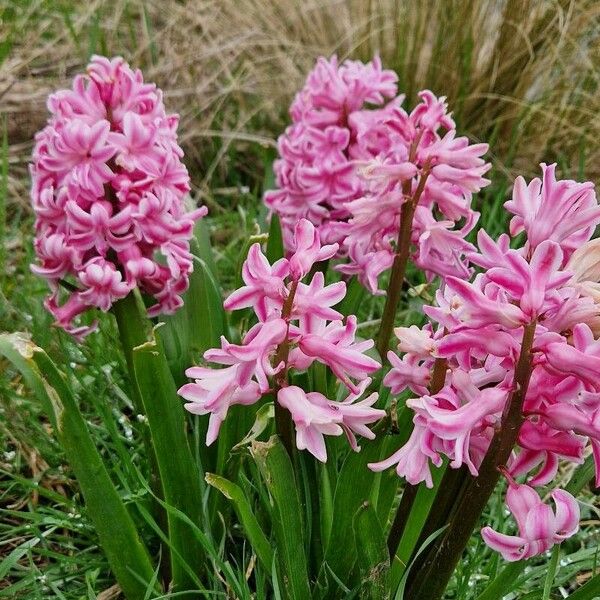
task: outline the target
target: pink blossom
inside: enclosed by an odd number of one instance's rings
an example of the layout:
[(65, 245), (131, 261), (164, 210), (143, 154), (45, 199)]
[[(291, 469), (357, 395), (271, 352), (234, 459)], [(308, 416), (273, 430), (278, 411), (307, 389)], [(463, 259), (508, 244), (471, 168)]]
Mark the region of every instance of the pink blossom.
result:
[[(92, 306), (108, 311), (112, 303), (137, 286), (157, 302), (147, 310), (150, 316), (172, 312), (182, 305), (181, 295), (186, 291), (193, 263), (189, 248), (194, 222), (206, 213), (205, 207), (186, 213), (183, 200), (189, 189), (189, 181), (176, 136), (177, 116), (166, 114), (160, 90), (144, 81), (140, 71), (134, 71), (120, 58), (110, 59), (94, 56), (85, 75), (76, 76), (71, 90), (61, 90), (50, 96), (48, 106), (51, 116), (46, 127), (37, 134), (31, 167), (32, 183), (31, 198), (36, 217), (36, 236), (35, 247), (39, 262), (31, 270), (47, 279), (53, 294), (45, 304), (56, 320), (56, 324), (80, 339), (92, 329), (73, 325), (72, 320)], [(160, 255), (166, 259), (167, 267), (163, 265)], [(62, 279), (69, 284), (59, 288)]]
[(324, 435), (340, 436), (343, 432), (340, 423), (340, 417), (335, 409), (322, 394), (315, 392), (307, 393), (297, 386), (287, 386), (278, 391), (277, 400), (279, 404), (290, 411), (296, 431), (296, 444), (299, 450), (307, 450), (323, 463), (327, 461), (327, 454)]
[[(447, 111), (445, 100), (436, 98), (430, 91), (419, 93), (421, 101), (410, 113), (405, 112), (398, 100), (376, 114), (381, 122), (375, 123), (371, 115), (367, 118), (368, 126), (377, 129), (379, 146), (369, 145), (371, 152), (358, 153), (361, 157), (359, 174), (365, 183), (363, 196), (346, 204), (350, 214), (337, 227), (343, 239), (342, 249), (350, 264), (341, 264), (337, 268), (344, 273), (357, 274), (361, 282), (373, 292), (378, 290), (376, 279), (393, 261), (403, 205), (412, 200), (417, 189), (421, 189), (412, 224), (413, 260), (431, 278), (435, 275), (469, 278), (470, 271), (464, 257), (474, 249), (465, 239), (476, 223), (479, 215), (471, 209), (471, 195), (490, 183), (483, 176), (491, 167), (481, 156), (488, 150), (485, 144), (470, 145), (466, 137), (456, 137), (455, 125)], [(353, 123), (361, 124), (362, 111), (353, 115)], [(369, 262), (374, 255), (378, 258), (376, 270)]]
[(186, 376), (196, 379), (194, 383), (188, 383), (181, 387), (178, 392), (188, 402), (184, 407), (191, 413), (201, 415), (210, 414), (209, 426), (205, 444), (210, 445), (216, 440), (220, 426), (226, 417), (229, 407), (236, 404), (246, 405), (255, 403), (261, 395), (257, 382), (250, 380), (240, 383), (240, 365), (233, 365), (224, 369), (213, 369), (198, 367), (193, 367), (186, 370)]
[[(520, 215), (528, 207), (535, 206), (534, 216), (523, 227), (525, 233), (537, 235), (544, 223), (555, 223), (547, 238), (512, 248), (509, 236), (501, 236), (496, 242), (482, 230), (478, 236), (479, 251), (466, 252), (466, 257), (483, 270), (470, 280), (447, 275), (436, 295), (436, 306), (423, 307), (432, 322), (421, 329), (397, 328), (401, 356), (389, 351), (391, 368), (383, 381), (395, 396), (409, 388), (417, 397), (408, 399), (405, 406), (413, 412), (414, 430), (407, 443), (383, 461), (368, 466), (377, 471), (396, 465), (396, 472), (413, 484), (433, 485), (431, 468), (440, 466), (446, 456), (452, 469), (465, 465), (475, 475), (500, 424), (508, 401), (515, 389), (515, 373), (525, 330), (534, 327), (531, 373), (522, 407), (523, 422), (518, 433), (516, 447), (505, 468), (511, 476), (525, 476), (529, 485), (546, 486), (555, 477), (561, 460), (580, 464), (589, 445), (595, 458), (597, 479), (600, 483), (600, 344), (593, 333), (600, 314), (600, 306), (584, 292), (578, 281), (565, 269), (573, 233), (557, 216), (579, 211), (579, 202), (585, 202), (588, 217), (596, 211), (589, 200), (595, 198), (589, 184), (555, 183), (553, 171), (544, 168), (546, 190), (534, 185), (525, 199), (520, 191)], [(500, 535), (487, 528), (483, 531), (487, 542), (513, 560), (536, 555), (576, 529), (577, 514), (570, 505), (568, 527), (561, 521), (569, 501), (561, 490), (553, 493), (558, 507), (555, 515), (530, 488), (512, 483), (506, 500), (512, 510), (520, 496), (534, 498), (519, 517), (514, 509), (520, 532), (519, 538)], [(436, 360), (442, 359), (446, 371), (441, 391), (429, 392)], [(544, 532), (534, 529), (543, 522)]]
[(439, 467), (443, 464), (442, 458), (432, 445), (432, 435), (426, 427), (416, 422), (408, 442), (386, 459), (375, 463), (369, 463), (368, 467), (377, 473), (395, 465), (397, 474), (405, 478), (408, 483), (415, 486), (424, 481), (428, 488), (434, 487), (430, 466), (430, 461), (434, 466)]
[(576, 533), (579, 527), (579, 507), (574, 497), (566, 491), (557, 489), (550, 493), (555, 505), (555, 510), (542, 502), (537, 493), (530, 487), (526, 485), (519, 485), (509, 477), (509, 486), (506, 496), (506, 502), (517, 523), (519, 534), (515, 536), (500, 533), (488, 527), (484, 527), (481, 531), (482, 537), (487, 545), (501, 553), (504, 559), (511, 562), (532, 557), (543, 553), (556, 544), (570, 537)]
[(527, 233), (528, 245), (534, 248), (545, 240), (551, 240), (559, 243), (567, 259), (575, 249), (592, 237), (595, 227), (600, 221), (600, 208), (591, 182), (579, 183), (569, 180), (557, 181), (555, 177), (556, 164), (548, 166), (542, 163), (542, 180), (535, 178), (527, 185), (522, 176), (516, 179), (513, 191), (513, 198), (505, 204), (505, 208), (515, 215), (510, 224), (511, 235), (515, 235), (523, 231)]
[(357, 444), (355, 433), (372, 440), (375, 436), (367, 426), (385, 416), (385, 411), (372, 408), (379, 394), (374, 393), (361, 401), (355, 402), (364, 392), (371, 380), (367, 378), (363, 381), (357, 394), (351, 394), (342, 402), (332, 402), (323, 395), (317, 392), (311, 392), (307, 393), (297, 386), (288, 386), (279, 390), (277, 397), (279, 404), (290, 411), (296, 430), (296, 443), (299, 450), (306, 449), (320, 461), (326, 462), (327, 456), (324, 435), (338, 436), (345, 432), (352, 448), (356, 451), (361, 450)]
[(292, 279), (297, 280), (301, 279), (309, 273), (314, 264), (329, 259), (337, 252), (338, 244), (321, 246), (320, 237), (318, 232), (310, 222), (306, 220), (300, 220), (296, 226), (294, 235), (295, 251), (289, 260), (290, 275)]
[(341, 425), (353, 450), (357, 451), (361, 450), (356, 441), (356, 434), (369, 439), (374, 439), (375, 435), (367, 426), (377, 421), (387, 415), (384, 410), (372, 408), (378, 398), (378, 393), (374, 392), (361, 400), (357, 401), (365, 392), (371, 383), (371, 379), (367, 377), (359, 384), (357, 393), (349, 393), (345, 400), (336, 404), (333, 404), (340, 413), (342, 418)]
[(345, 327), (340, 321), (332, 321), (320, 334), (306, 334), (299, 339), (298, 346), (302, 353), (329, 366), (333, 372), (352, 392), (357, 393), (359, 389), (350, 379), (350, 375), (354, 378), (361, 380), (380, 368), (380, 364), (375, 360), (365, 355), (365, 351), (375, 345), (372, 339), (359, 342), (354, 341), (356, 329), (356, 317), (348, 316)]
[(281, 310), (285, 295), (285, 288), (284, 279), (289, 273), (289, 264), (287, 259), (281, 259), (271, 266), (262, 252), (260, 244), (255, 243), (250, 248), (242, 269), (242, 278), (246, 285), (233, 292), (225, 301), (224, 306), (226, 310), (236, 310), (248, 307), (255, 307), (257, 315), (261, 321), (265, 321), (273, 309)]
[(349, 60), (339, 64), (335, 56), (330, 59), (320, 58), (308, 76), (303, 89), (298, 92), (290, 109), (292, 123), (278, 139), (279, 158), (274, 165), (277, 189), (265, 193), (265, 204), (280, 217), (286, 249), (292, 248), (294, 228), (299, 219), (306, 218), (319, 227), (323, 238), (335, 242), (340, 240), (340, 233), (330, 224), (347, 215), (346, 204), (361, 195), (364, 184), (357, 175), (357, 169), (353, 162), (356, 133), (353, 116), (359, 111), (376, 112), (366, 108), (367, 103), (380, 106), (388, 99), (395, 96), (397, 76), (391, 71), (383, 70), (378, 57), (366, 64)]
[[(241, 344), (233, 344), (222, 337), (221, 348), (208, 350), (204, 355), (205, 361), (227, 366), (223, 369), (204, 368), (190, 369), (188, 375), (199, 379), (181, 388), (180, 395), (193, 402), (185, 407), (199, 414), (211, 413), (211, 426), (207, 443), (213, 441), (230, 404), (256, 402), (262, 394), (276, 391), (279, 405), (289, 411), (296, 428), (296, 441), (299, 449), (307, 449), (320, 460), (326, 461), (325, 435), (339, 435), (345, 433), (352, 448), (358, 451), (357, 434), (371, 439), (373, 435), (367, 426), (383, 416), (385, 411), (372, 408), (377, 399), (377, 393), (359, 401), (371, 380), (366, 376), (380, 367), (379, 363), (363, 353), (374, 345), (372, 341), (355, 341), (356, 317), (350, 315), (344, 324), (340, 313), (333, 308), (345, 297), (346, 287), (344, 281), (326, 285), (323, 273), (317, 270), (308, 284), (302, 281), (311, 271), (314, 264), (331, 256), (338, 245), (322, 245), (319, 233), (309, 221), (301, 220), (295, 227), (294, 243), (289, 260), (282, 259), (271, 266), (257, 243), (251, 247), (242, 270), (245, 285), (231, 294), (224, 306), (230, 310), (252, 307), (259, 321), (244, 335)], [(306, 371), (315, 360), (327, 365), (351, 392), (343, 402), (331, 401), (318, 392), (307, 392), (288, 383), (288, 371)]]

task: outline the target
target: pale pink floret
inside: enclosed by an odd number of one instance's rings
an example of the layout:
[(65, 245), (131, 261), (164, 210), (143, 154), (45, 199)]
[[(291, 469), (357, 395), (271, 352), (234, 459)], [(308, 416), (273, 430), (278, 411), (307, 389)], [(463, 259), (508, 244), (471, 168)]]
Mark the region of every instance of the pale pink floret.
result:
[(237, 310), (249, 307), (254, 307), (260, 320), (264, 322), (272, 311), (281, 309), (285, 296), (285, 288), (284, 279), (289, 273), (289, 264), (287, 259), (281, 259), (271, 266), (262, 252), (260, 244), (255, 243), (250, 248), (242, 269), (242, 278), (246, 285), (233, 292), (224, 302), (225, 310)]
[(523, 231), (527, 232), (528, 244), (533, 249), (545, 240), (552, 240), (560, 245), (567, 260), (573, 251), (592, 237), (595, 227), (600, 221), (600, 208), (591, 182), (581, 183), (570, 180), (557, 181), (555, 175), (556, 165), (542, 165), (542, 179), (535, 178), (528, 185), (522, 177), (517, 178), (514, 185), (512, 200), (505, 203), (505, 208), (515, 215), (510, 224), (511, 235), (515, 235)]
[(255, 381), (245, 379), (240, 372), (243, 367), (239, 365), (233, 365), (224, 369), (215, 370), (206, 368), (196, 367), (189, 368), (186, 372), (187, 376), (195, 379), (195, 383), (188, 383), (181, 387), (178, 392), (187, 402), (184, 407), (191, 413), (201, 415), (210, 414), (209, 425), (205, 444), (210, 445), (216, 440), (221, 424), (226, 417), (230, 406), (238, 404), (244, 405), (253, 404), (262, 396), (258, 385)]
[(318, 360), (329, 366), (333, 372), (353, 393), (357, 393), (359, 389), (357, 385), (353, 383), (350, 377), (361, 380), (380, 368), (380, 364), (375, 360), (365, 355), (364, 351), (374, 346), (373, 339), (355, 343), (356, 317), (348, 316), (345, 327), (340, 321), (334, 321), (319, 334), (308, 334), (301, 337), (298, 344), (300, 349), (305, 355)]
[(530, 487), (526, 485), (519, 485), (509, 477), (509, 488), (506, 495), (506, 502), (517, 523), (519, 534), (515, 536), (500, 533), (486, 526), (480, 531), (485, 543), (493, 549), (501, 553), (504, 559), (511, 562), (532, 557), (543, 553), (550, 549), (554, 544), (559, 543), (575, 534), (578, 530), (580, 513), (578, 503), (572, 495), (563, 490), (557, 489), (550, 493), (555, 505), (555, 510), (543, 503), (537, 493)]
[(320, 237), (317, 229), (308, 220), (300, 220), (295, 229), (294, 238), (295, 250), (289, 261), (290, 277), (295, 280), (300, 280), (309, 273), (314, 264), (328, 259), (335, 255), (340, 245), (336, 244), (322, 246), (320, 242)]
[[(94, 56), (85, 75), (76, 76), (71, 90), (60, 90), (49, 97), (48, 106), (51, 116), (46, 127), (37, 134), (31, 167), (32, 185), (31, 196), (36, 219), (36, 250), (40, 264), (32, 267), (33, 271), (47, 279), (53, 294), (45, 304), (60, 327), (81, 339), (93, 328), (73, 325), (72, 320), (91, 306), (107, 311), (113, 302), (137, 286), (157, 302), (147, 310), (150, 316), (173, 312), (182, 305), (181, 295), (186, 291), (193, 263), (189, 248), (194, 222), (206, 214), (206, 207), (186, 212), (183, 199), (189, 190), (189, 177), (181, 160), (182, 152), (177, 143), (176, 129), (178, 118), (165, 112), (161, 92), (152, 84), (144, 83), (141, 71), (132, 71), (122, 58), (110, 59)], [(58, 287), (62, 279), (77, 288), (71, 292), (69, 285)], [(161, 256), (168, 262), (165, 268)]]
[(317, 392), (307, 392), (296, 386), (290, 386), (283, 388), (278, 392), (277, 399), (279, 404), (290, 411), (296, 430), (296, 445), (301, 450), (306, 449), (320, 461), (326, 462), (327, 455), (324, 435), (338, 436), (345, 432), (351, 446), (356, 451), (360, 450), (356, 440), (355, 433), (372, 440), (375, 436), (367, 426), (385, 416), (385, 411), (372, 408), (373, 403), (377, 402), (378, 394), (374, 393), (361, 401), (355, 402), (364, 392), (371, 380), (367, 378), (363, 381), (357, 394), (350, 394), (343, 402), (334, 402), (329, 400), (323, 395)]
[(340, 425), (341, 417), (325, 396), (316, 392), (307, 393), (296, 385), (282, 388), (278, 393), (277, 400), (280, 405), (290, 411), (296, 430), (296, 444), (299, 450), (307, 450), (322, 462), (326, 462), (327, 454), (324, 435), (340, 436), (344, 431)]

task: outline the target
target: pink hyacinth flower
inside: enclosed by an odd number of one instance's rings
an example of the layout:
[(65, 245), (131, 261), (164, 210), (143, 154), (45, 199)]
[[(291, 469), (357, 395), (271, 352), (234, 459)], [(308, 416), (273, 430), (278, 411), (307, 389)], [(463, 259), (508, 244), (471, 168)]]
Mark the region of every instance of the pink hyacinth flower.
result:
[(296, 430), (296, 444), (299, 450), (307, 450), (322, 462), (326, 462), (327, 454), (324, 435), (340, 436), (344, 431), (340, 425), (341, 418), (338, 412), (324, 396), (316, 392), (307, 393), (297, 386), (289, 386), (278, 391), (277, 400), (280, 405), (290, 411)]
[(207, 213), (205, 206), (186, 213), (185, 197), (190, 188), (187, 171), (181, 160), (183, 153), (177, 142), (177, 116), (166, 114), (161, 92), (152, 84), (144, 83), (141, 72), (132, 70), (123, 59), (94, 56), (85, 74), (76, 76), (71, 90), (61, 90), (51, 95), (47, 104), (51, 115), (45, 128), (37, 134), (30, 171), (32, 180), (31, 197), (36, 218), (35, 247), (39, 264), (31, 266), (33, 271), (47, 280), (52, 293), (45, 305), (55, 318), (54, 323), (81, 340), (94, 328), (75, 325), (72, 321), (89, 308), (96, 307), (105, 310), (136, 287), (156, 301), (148, 310), (149, 316), (175, 312), (182, 304), (193, 264), (190, 246), (194, 223)]
[(361, 380), (380, 368), (380, 364), (375, 360), (365, 355), (364, 351), (374, 346), (373, 340), (367, 340), (360, 342), (355, 342), (356, 323), (356, 317), (352, 315), (347, 318), (345, 327), (340, 321), (334, 321), (319, 334), (309, 334), (301, 337), (299, 343), (300, 350), (306, 355), (328, 365), (337, 377), (354, 393), (360, 392), (358, 386), (351, 381), (350, 377)]
[(517, 523), (519, 534), (515, 536), (500, 533), (489, 527), (485, 527), (480, 531), (486, 544), (493, 549), (501, 553), (504, 559), (511, 562), (536, 556), (550, 549), (554, 544), (559, 543), (575, 534), (579, 527), (580, 510), (574, 497), (566, 491), (557, 489), (550, 493), (555, 505), (555, 511), (541, 501), (537, 493), (530, 487), (526, 485), (519, 485), (509, 477), (509, 486), (506, 496), (506, 502)]
[(245, 376), (239, 372), (244, 368), (239, 365), (233, 365), (224, 369), (213, 369), (198, 367), (192, 367), (186, 370), (186, 376), (194, 378), (196, 382), (186, 384), (177, 391), (186, 401), (185, 408), (191, 413), (201, 415), (210, 414), (209, 425), (205, 444), (210, 445), (216, 440), (221, 424), (226, 417), (230, 406), (237, 404), (245, 405), (254, 404), (261, 396), (258, 384), (250, 380), (244, 382)]

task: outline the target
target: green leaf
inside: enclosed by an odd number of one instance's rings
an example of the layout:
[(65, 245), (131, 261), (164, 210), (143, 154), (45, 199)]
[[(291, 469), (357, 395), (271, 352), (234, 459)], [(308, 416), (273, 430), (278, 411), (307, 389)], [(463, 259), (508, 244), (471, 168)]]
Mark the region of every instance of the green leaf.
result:
[(354, 517), (353, 526), (358, 559), (358, 565), (361, 577), (361, 597), (367, 599), (376, 598), (384, 600), (389, 597), (390, 593), (388, 580), (390, 563), (386, 539), (375, 509), (371, 503), (365, 502), (359, 509)]
[(271, 217), (269, 229), (268, 239), (266, 252), (266, 256), (269, 262), (272, 264), (284, 256), (284, 249), (282, 232), (279, 218), (275, 213)]
[(217, 489), (228, 499), (232, 502), (234, 509), (251, 545), (264, 568), (268, 570), (271, 568), (273, 560), (273, 552), (271, 546), (255, 516), (252, 508), (245, 496), (241, 488), (234, 483), (216, 474), (206, 473), (205, 478), (206, 482)]
[(174, 315), (165, 315), (161, 320), (167, 325), (162, 333), (165, 349), (174, 378), (178, 385), (184, 383), (184, 370), (190, 366), (195, 358), (206, 350), (220, 345), (220, 338), (226, 332), (226, 318), (220, 289), (208, 260), (198, 255), (207, 256), (207, 250), (201, 251), (198, 244), (192, 243), (194, 270), (190, 277), (189, 288), (183, 296), (184, 305)]
[(363, 287), (356, 277), (352, 277), (347, 285), (346, 295), (335, 308), (337, 310), (345, 316), (356, 314), (367, 290)]
[[(153, 442), (165, 503), (188, 516), (192, 522), (199, 524), (201, 519), (201, 497), (200, 474), (189, 447), (182, 400), (179, 396), (164, 354), (160, 337), (160, 329), (164, 325), (158, 325), (154, 330), (154, 339), (134, 349), (133, 356), (135, 377), (142, 400)], [(203, 552), (191, 529), (170, 512), (168, 516), (169, 535), (171, 543), (185, 562), (197, 571), (203, 560)], [(190, 579), (181, 560), (172, 553), (171, 559), (174, 588), (176, 592), (194, 588), (194, 583)]]
[(402, 600), (404, 596), (404, 592), (410, 570), (411, 566), (414, 562), (433, 542), (437, 537), (441, 535), (448, 525), (445, 526), (432, 533), (430, 536), (428, 536), (416, 553), (413, 562), (407, 568), (404, 572), (398, 588), (395, 595), (395, 600)]
[[(270, 425), (274, 418), (274, 406), (272, 402), (268, 402), (264, 404), (256, 411), (255, 420), (250, 430), (241, 441), (236, 444), (231, 450), (234, 451), (241, 449), (257, 439), (266, 429)], [(271, 563), (269, 561), (269, 569)]]
[[(388, 452), (390, 441), (390, 436), (381, 435), (373, 442), (365, 442), (360, 453), (350, 452), (344, 462), (341, 469), (334, 494), (333, 517), (331, 528), (332, 533), (326, 548), (324, 562), (330, 570), (348, 585), (352, 583), (350, 575), (357, 557), (352, 520), (354, 516), (363, 503), (369, 500), (378, 475), (367, 468), (367, 463), (374, 462), (381, 459)], [(327, 570), (322, 568), (319, 577), (320, 586), (326, 587)]]
[(394, 562), (392, 579), (396, 580), (401, 577), (404, 570), (403, 566), (406, 566), (412, 554), (421, 534), (422, 529), (426, 522), (438, 491), (440, 483), (448, 465), (444, 465), (443, 467), (432, 470), (432, 475), (434, 486), (429, 488), (422, 484), (420, 485), (414, 502), (408, 518), (406, 528), (401, 539), (396, 556), (398, 560)]
[(267, 442), (253, 442), (251, 453), (257, 464), (271, 496), (273, 505), (272, 516), (273, 529), (276, 543), (280, 574), (283, 582), (282, 589), (285, 595), (293, 600), (306, 600), (310, 598), (304, 540), (304, 531), (301, 517), (302, 513), (297, 487), (290, 458), (276, 435)]
[(77, 405), (76, 399), (67, 381), (44, 351), (19, 334), (2, 334), (0, 338), (0, 353), (20, 371), (49, 414), (59, 441), (74, 472), (84, 497), (89, 515), (94, 524), (102, 547), (116, 579), (129, 600), (144, 599), (147, 588), (154, 576), (154, 570), (149, 555), (123, 502), (113, 484)]
[(477, 600), (497, 600), (503, 597), (514, 589), (514, 584), (518, 577), (524, 570), (527, 564), (526, 560), (508, 563), (487, 587), (478, 597)]
[(575, 496), (579, 494), (584, 487), (595, 477), (595, 464), (593, 455), (590, 455), (585, 459), (584, 464), (578, 467), (565, 488), (565, 490)]

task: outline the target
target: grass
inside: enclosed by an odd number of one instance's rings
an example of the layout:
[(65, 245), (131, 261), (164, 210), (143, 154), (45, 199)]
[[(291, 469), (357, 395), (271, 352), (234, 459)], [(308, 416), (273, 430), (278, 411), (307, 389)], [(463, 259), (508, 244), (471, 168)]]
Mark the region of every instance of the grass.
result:
[[(371, 1), (227, 0), (199, 3), (188, 0), (94, 0), (88, 3), (44, 0), (2, 0), (0, 16), (4, 34), (0, 43), (0, 96), (4, 112), (0, 177), (0, 331), (30, 331), (37, 343), (49, 351), (77, 384), (82, 411), (123, 495), (132, 502), (145, 495), (145, 458), (137, 431), (141, 427), (125, 393), (128, 384), (112, 317), (103, 316), (101, 331), (81, 347), (53, 327), (41, 303), (46, 291), (44, 282), (30, 274), (32, 225), (26, 168), (33, 134), (46, 120), (44, 103), (47, 92), (62, 86), (93, 52), (121, 53), (166, 90), (166, 105), (182, 114), (181, 132), (195, 195), (212, 209), (208, 222), (221, 281), (226, 291), (234, 286), (239, 270), (241, 248), (264, 220), (260, 205), (265, 169), (273, 157), (274, 140), (286, 122), (285, 109), (318, 53), (366, 58), (379, 51), (387, 67), (396, 69), (410, 100), (422, 86), (449, 96), (462, 131), (491, 142), (494, 185), (477, 199), (482, 225), (495, 236), (507, 227), (502, 205), (510, 191), (508, 180), (516, 173), (535, 171), (538, 160), (559, 160), (562, 176), (595, 178), (600, 164), (600, 98), (597, 91), (600, 44), (598, 3), (589, 0), (537, 2), (532, 0), (416, 2)], [(0, 362), (0, 598), (98, 598), (108, 600), (118, 593), (89, 521), (76, 484), (38, 404), (15, 372)], [(548, 576), (547, 560), (534, 561), (510, 583), (514, 598), (561, 598), (597, 571), (597, 497), (586, 491), (582, 509), (583, 533), (561, 547), (553, 577)], [(208, 597), (265, 597), (265, 577), (234, 530), (210, 542), (214, 556), (214, 576)], [(503, 569), (500, 560), (475, 535), (448, 591), (450, 599), (474, 600)], [(485, 522), (502, 530), (510, 529), (498, 492), (489, 506)], [(361, 320), (373, 324), (382, 308), (374, 301), (361, 304)], [(420, 300), (416, 295), (402, 318), (418, 321)], [(225, 561), (226, 549), (236, 548), (237, 564)], [(247, 472), (245, 486), (255, 487), (256, 473)]]

